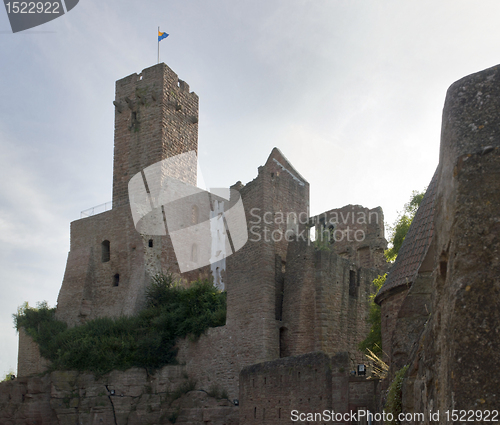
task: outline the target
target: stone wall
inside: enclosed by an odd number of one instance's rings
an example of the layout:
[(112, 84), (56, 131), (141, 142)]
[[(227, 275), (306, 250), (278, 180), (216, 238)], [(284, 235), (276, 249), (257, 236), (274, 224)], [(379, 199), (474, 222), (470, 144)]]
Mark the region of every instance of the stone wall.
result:
[(500, 339), (497, 325), (500, 321), (500, 226), (498, 214), (500, 203), (500, 67), (496, 66), (458, 81), (449, 88), (443, 113), (443, 124), (436, 201), (434, 246), (435, 250), (432, 290), (433, 298), (432, 314), (424, 329), (416, 350), (409, 357), (410, 366), (403, 389), (403, 409), (407, 411), (426, 412), (430, 409), (442, 412), (439, 423), (449, 423), (444, 412), (452, 409), (482, 411), (497, 409), (500, 383), (496, 370), (500, 368)]
[[(310, 422), (302, 421), (292, 421), (292, 411), (308, 413), (320, 413), (327, 410), (339, 413), (356, 412), (360, 407), (374, 412), (376, 407), (375, 391), (378, 380), (367, 380), (361, 377), (349, 377), (349, 359), (347, 353), (341, 353), (331, 357), (320, 351), (299, 356), (286, 358), (254, 365), (244, 368), (240, 376), (240, 425), (280, 424), (305, 424)], [(334, 422), (349, 424), (349, 421)]]
[(311, 244), (302, 241), (290, 243), (287, 260), (288, 268), (285, 276), (282, 333), (282, 356), (304, 354), (311, 351), (322, 351), (330, 355), (343, 351), (349, 351), (353, 365), (364, 362), (364, 357), (358, 350), (358, 344), (369, 334), (370, 326), (367, 322), (369, 311), (369, 296), (375, 292), (375, 287), (372, 282), (383, 271), (375, 269), (362, 268), (347, 259), (342, 258), (332, 251), (318, 250)]
[[(113, 170), (113, 206), (128, 204), (128, 184), (130, 179), (145, 168), (166, 158), (192, 151), (198, 152), (198, 96), (189, 90), (189, 86), (183, 82), (166, 64), (162, 63), (143, 70), (141, 74), (133, 74), (116, 82), (115, 107), (115, 144)], [(196, 185), (196, 168), (185, 167), (185, 178), (178, 176), (183, 181)]]
[(331, 249), (341, 257), (356, 263), (360, 267), (381, 269), (387, 271), (388, 265), (384, 256), (384, 250), (388, 247), (385, 239), (384, 218), (381, 206), (371, 209), (358, 205), (347, 205), (341, 208), (333, 209), (311, 218), (311, 222), (315, 225), (316, 235), (319, 240), (329, 239)]
[(123, 425), (166, 424), (174, 423), (189, 425), (238, 425), (238, 407), (226, 399), (217, 399), (207, 394), (207, 389), (203, 389), (195, 383), (190, 384), (184, 366), (168, 366), (151, 375), (142, 369), (132, 369), (125, 371), (114, 371), (99, 378), (91, 374), (68, 371), (57, 371), (40, 377), (18, 378), (14, 381), (0, 383), (0, 425), (7, 425), (43, 425), (76, 424), (87, 425), (108, 424)]
[(390, 365), (391, 361), (392, 342), (394, 330), (395, 330), (397, 317), (402, 304), (408, 292), (408, 287), (398, 287), (388, 294), (387, 298), (381, 303), (381, 332), (382, 340), (383, 360)]
[(34, 342), (32, 338), (25, 332), (23, 328), (19, 328), (19, 351), (17, 373), (18, 376), (28, 376), (38, 374), (44, 372), (49, 366), (50, 362), (41, 356), (38, 344)]

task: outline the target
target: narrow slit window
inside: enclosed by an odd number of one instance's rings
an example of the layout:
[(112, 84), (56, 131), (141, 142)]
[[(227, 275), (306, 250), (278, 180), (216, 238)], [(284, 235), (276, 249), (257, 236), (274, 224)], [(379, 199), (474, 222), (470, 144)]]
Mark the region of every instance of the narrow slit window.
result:
[(109, 240), (104, 240), (101, 245), (102, 257), (102, 262), (109, 262), (110, 260), (110, 244)]
[(352, 270), (350, 270), (349, 273), (349, 295), (353, 297), (356, 297), (357, 295), (356, 276), (356, 272)]
[(119, 274), (115, 274), (113, 278), (113, 286), (115, 287), (119, 286), (119, 282), (120, 278)]
[(151, 249), (153, 246), (153, 239), (149, 239), (148, 244), (148, 245)]

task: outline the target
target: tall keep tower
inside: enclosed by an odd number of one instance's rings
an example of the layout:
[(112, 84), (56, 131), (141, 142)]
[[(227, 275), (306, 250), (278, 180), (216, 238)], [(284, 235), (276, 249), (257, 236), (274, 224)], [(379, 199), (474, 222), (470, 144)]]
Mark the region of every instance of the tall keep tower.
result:
[[(146, 69), (140, 74), (132, 74), (116, 82), (115, 115), (115, 129), (113, 183), (113, 207), (128, 204), (128, 183), (133, 176), (145, 168), (166, 158), (190, 151), (197, 152), (198, 136), (198, 96), (189, 90), (189, 85), (182, 81), (166, 64), (162, 63)], [(196, 185), (196, 169), (185, 168), (185, 175), (178, 177), (187, 182)]]

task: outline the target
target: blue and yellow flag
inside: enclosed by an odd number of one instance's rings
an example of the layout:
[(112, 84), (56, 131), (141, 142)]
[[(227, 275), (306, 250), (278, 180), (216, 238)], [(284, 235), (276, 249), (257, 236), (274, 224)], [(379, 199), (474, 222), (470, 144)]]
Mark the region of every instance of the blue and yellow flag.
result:
[(165, 32), (162, 32), (158, 31), (158, 42), (165, 38), (166, 38), (170, 35)]

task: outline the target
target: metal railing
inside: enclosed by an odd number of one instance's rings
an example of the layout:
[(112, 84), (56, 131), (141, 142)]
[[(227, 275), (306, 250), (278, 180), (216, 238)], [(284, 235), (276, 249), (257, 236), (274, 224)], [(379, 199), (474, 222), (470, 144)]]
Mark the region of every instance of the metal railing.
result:
[(84, 218), (99, 214), (112, 209), (112, 201), (105, 203), (88, 209), (81, 212), (81, 218)]

